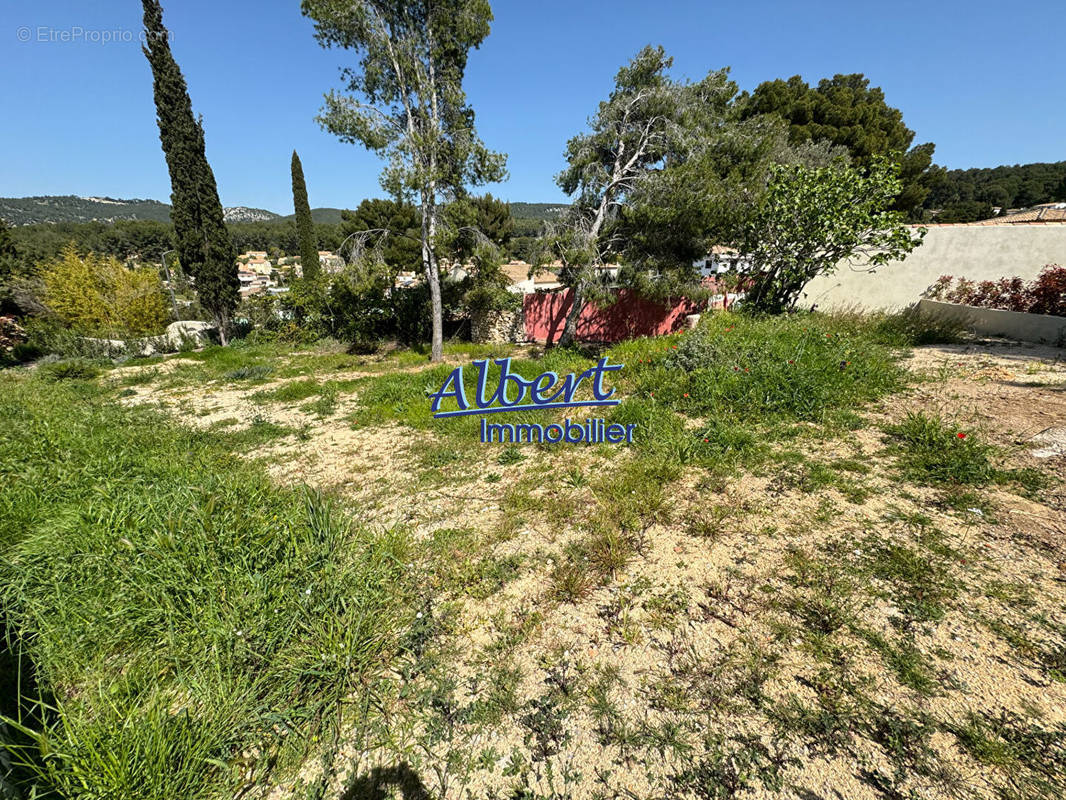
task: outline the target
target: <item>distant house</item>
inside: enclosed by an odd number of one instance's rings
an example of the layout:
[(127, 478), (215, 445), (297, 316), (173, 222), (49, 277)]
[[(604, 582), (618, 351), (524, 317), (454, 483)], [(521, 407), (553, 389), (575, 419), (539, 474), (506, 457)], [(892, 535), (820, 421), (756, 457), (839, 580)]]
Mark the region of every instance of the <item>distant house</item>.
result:
[(1028, 209), (1014, 211), (1010, 210), (1006, 213), (986, 220), (982, 220), (971, 224), (980, 225), (996, 225), (1026, 223), (1066, 223), (1066, 202), (1040, 204)]
[(251, 270), (242, 268), (238, 270), (239, 288), (239, 292), (242, 298), (268, 291), (271, 287), (275, 286), (274, 281), (267, 275)]
[[(532, 266), (525, 261), (511, 261), (501, 266), (501, 270), (509, 282), (508, 290), (517, 294), (527, 294), (539, 291), (545, 291), (560, 288), (561, 284), (558, 279), (556, 272), (549, 269), (538, 273), (530, 277)], [(561, 267), (561, 264), (554, 264), (550, 267)]]
[(264, 258), (262, 259), (257, 258), (250, 259), (244, 264), (244, 269), (254, 272), (261, 275), (270, 275), (274, 268), (273, 264), (268, 260)]
[(342, 271), (345, 267), (346, 263), (344, 258), (330, 251), (318, 251), (321, 268), (326, 272), (334, 274)]
[(749, 259), (734, 248), (715, 244), (708, 255), (703, 259), (694, 262), (694, 266), (700, 269), (702, 277), (713, 277), (728, 272), (743, 272), (750, 269), (751, 265)]

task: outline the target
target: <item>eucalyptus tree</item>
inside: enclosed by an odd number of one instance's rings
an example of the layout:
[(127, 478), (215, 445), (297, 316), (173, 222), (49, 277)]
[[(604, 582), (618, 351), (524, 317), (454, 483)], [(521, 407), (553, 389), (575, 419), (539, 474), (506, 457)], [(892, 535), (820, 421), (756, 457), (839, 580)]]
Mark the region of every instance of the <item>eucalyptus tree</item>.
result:
[(325, 47), (338, 46), (358, 53), (358, 65), (342, 70), (346, 92), (329, 92), (317, 121), (345, 142), (358, 143), (388, 160), (380, 178), (384, 189), (398, 199), (416, 199), (421, 209), (421, 262), (430, 291), (432, 323), (432, 360), (442, 361), (442, 309), (439, 265), (436, 244), (442, 204), (468, 186), (501, 180), (505, 177), (505, 156), (490, 151), (476, 135), (473, 112), (462, 88), (469, 51), (479, 46), (489, 33), (492, 16), (488, 0), (417, 0), (401, 3), (382, 0), (302, 0), (302, 11), (315, 22), (316, 39)]

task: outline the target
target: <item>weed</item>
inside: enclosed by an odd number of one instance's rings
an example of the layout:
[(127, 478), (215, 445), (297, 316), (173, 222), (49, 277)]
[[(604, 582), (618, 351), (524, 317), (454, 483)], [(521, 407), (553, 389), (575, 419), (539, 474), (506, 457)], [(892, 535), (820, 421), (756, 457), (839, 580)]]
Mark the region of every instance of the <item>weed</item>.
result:
[(269, 377), (273, 372), (272, 367), (265, 365), (250, 365), (236, 368), (223, 373), (222, 378), (228, 381), (262, 381)]
[(524, 460), (527, 456), (517, 447), (512, 445), (505, 448), (500, 454), (497, 459), (497, 463), (504, 466), (516, 464)]
[(90, 380), (98, 376), (101, 372), (100, 367), (89, 361), (82, 359), (71, 359), (51, 362), (40, 365), (37, 369), (37, 374), (41, 379), (52, 382), (83, 380)]

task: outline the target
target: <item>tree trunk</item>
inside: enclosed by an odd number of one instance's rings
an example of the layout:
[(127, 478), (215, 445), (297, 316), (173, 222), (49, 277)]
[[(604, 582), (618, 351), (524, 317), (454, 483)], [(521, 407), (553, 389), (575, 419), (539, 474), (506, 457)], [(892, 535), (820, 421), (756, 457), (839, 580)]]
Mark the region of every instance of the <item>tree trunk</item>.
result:
[(221, 346), (228, 346), (228, 341), (227, 329), (228, 327), (228, 315), (220, 311), (215, 314), (215, 321), (217, 328)]
[(432, 321), (431, 361), (440, 363), (443, 359), (442, 305), (439, 266), (432, 245), (436, 227), (436, 217), (435, 198), (432, 192), (424, 192), (422, 198), (422, 256), (425, 273), (430, 292)]
[(581, 279), (575, 283), (573, 290), (573, 303), (566, 320), (562, 334), (558, 342), (560, 346), (571, 346), (576, 341), (578, 320), (585, 304), (585, 281)]

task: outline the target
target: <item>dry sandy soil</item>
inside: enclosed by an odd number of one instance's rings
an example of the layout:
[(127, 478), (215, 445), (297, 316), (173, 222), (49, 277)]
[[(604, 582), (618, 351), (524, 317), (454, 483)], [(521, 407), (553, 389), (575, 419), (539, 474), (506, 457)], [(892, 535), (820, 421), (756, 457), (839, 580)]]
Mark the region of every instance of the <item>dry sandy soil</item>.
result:
[[(464, 466), (462, 478), (425, 463), (428, 435), (391, 425), (360, 425), (356, 390), (342, 395), (325, 419), (291, 404), (253, 402), (250, 395), (278, 384), (245, 389), (208, 385), (192, 391), (161, 390), (152, 383), (134, 387), (126, 402), (157, 402), (193, 425), (241, 429), (256, 415), (302, 431), (248, 449), (282, 483), (307, 483), (332, 491), (372, 525), (407, 525), (435, 557), (450, 553), (454, 560), (424, 612), (432, 643), (395, 676), (395, 696), (384, 699), (377, 746), (351, 743), (337, 769), (334, 797), (592, 797), (974, 798), (1066, 796), (1062, 738), (1066, 715), (1066, 368), (1062, 350), (989, 341), (916, 349), (906, 365), (923, 379), (867, 410), (867, 426), (832, 440), (802, 443), (803, 457), (726, 479), (692, 470), (663, 488), (662, 511), (629, 537), (632, 551), (608, 578), (568, 597), (558, 589), (568, 546), (596, 533), (595, 479), (619, 467), (609, 455), (572, 448), (566, 455), (534, 454), (506, 468), (492, 459)], [(963, 501), (902, 480), (882, 429), (912, 411), (936, 413), (1004, 448), (1007, 468), (1038, 467), (1049, 479), (1039, 491), (994, 485)], [(816, 481), (818, 465), (830, 465), (833, 480)], [(292, 783), (274, 789), (278, 798), (296, 793)]]

